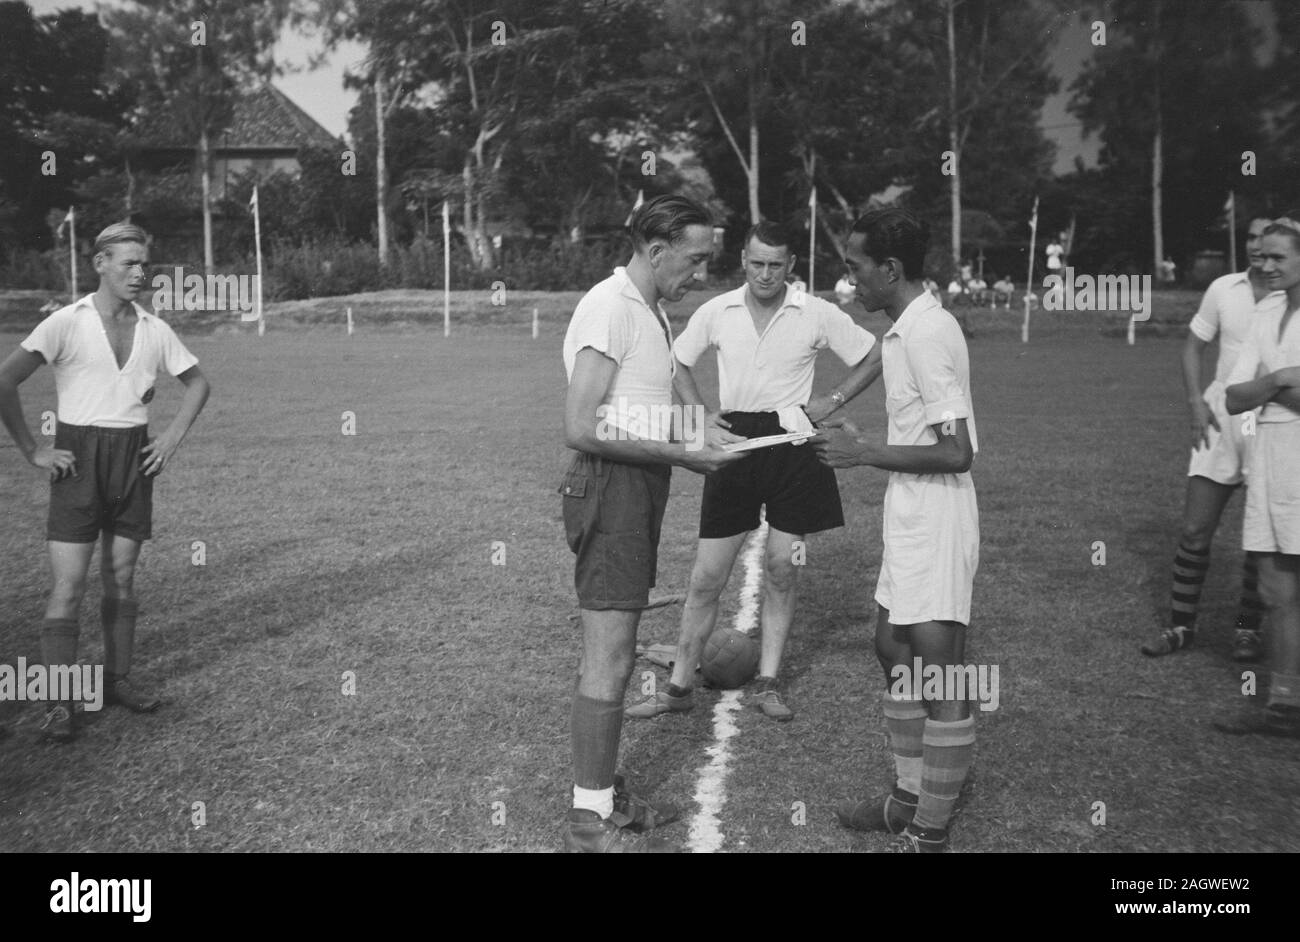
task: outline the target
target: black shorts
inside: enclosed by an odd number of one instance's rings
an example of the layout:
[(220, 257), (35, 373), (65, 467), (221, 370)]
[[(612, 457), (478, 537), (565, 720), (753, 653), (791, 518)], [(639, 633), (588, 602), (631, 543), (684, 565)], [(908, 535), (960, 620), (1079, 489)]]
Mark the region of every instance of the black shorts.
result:
[(102, 531), (142, 542), (151, 537), (153, 479), (141, 472), (141, 450), (148, 442), (147, 426), (120, 428), (69, 425), (59, 422), (56, 429), (54, 448), (71, 451), (75, 458), (76, 475), (52, 482), (47, 527), (47, 540), (74, 543), (94, 542)]
[[(766, 518), (769, 526), (790, 534), (803, 535), (843, 526), (844, 522), (840, 497), (834, 471), (819, 462), (812, 447), (805, 442), (799, 445), (783, 444), (755, 450), (745, 459), (706, 476), (700, 514), (700, 538), (705, 539), (724, 538), (756, 529), (760, 522), (760, 507), (766, 505)], [(784, 433), (775, 412), (753, 413), (731, 412), (722, 416), (731, 423), (731, 431), (748, 439)]]
[(559, 489), (562, 499), (566, 539), (571, 550), (576, 554), (575, 582), (580, 608), (591, 610), (640, 610), (649, 603), (649, 589), (655, 585), (657, 566), (657, 547), (669, 492), (670, 466), (661, 464), (637, 465), (613, 461), (579, 452), (575, 457)]

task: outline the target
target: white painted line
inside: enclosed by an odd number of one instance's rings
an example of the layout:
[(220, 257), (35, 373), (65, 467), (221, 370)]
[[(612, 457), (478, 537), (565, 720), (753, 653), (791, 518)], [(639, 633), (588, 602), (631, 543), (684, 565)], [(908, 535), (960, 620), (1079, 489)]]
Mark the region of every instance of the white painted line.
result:
[[(710, 761), (700, 770), (694, 797), (700, 808), (690, 823), (688, 846), (693, 853), (715, 852), (721, 849), (724, 839), (719, 824), (719, 815), (726, 800), (725, 785), (729, 760), (728, 741), (740, 731), (734, 718), (741, 708), (741, 690), (730, 690), (723, 693), (714, 710), (714, 743), (706, 751)], [(733, 623), (735, 629), (750, 635), (758, 623), (760, 593), (763, 571), (763, 557), (768, 529), (765, 519), (750, 537), (743, 553), (744, 581), (740, 595), (740, 605)]]

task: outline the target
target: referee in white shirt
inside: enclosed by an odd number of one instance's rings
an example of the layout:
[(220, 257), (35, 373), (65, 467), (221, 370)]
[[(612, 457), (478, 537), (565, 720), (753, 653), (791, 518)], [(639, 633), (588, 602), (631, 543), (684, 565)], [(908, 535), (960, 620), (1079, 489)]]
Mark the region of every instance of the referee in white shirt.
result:
[[(692, 370), (709, 347), (718, 349), (720, 425), (747, 439), (809, 429), (858, 394), (880, 375), (880, 354), (873, 337), (838, 307), (785, 283), (795, 263), (788, 234), (776, 223), (762, 221), (748, 232), (742, 256), (746, 285), (710, 300), (697, 310), (673, 347), (678, 366), (674, 384), (684, 404), (703, 404)], [(776, 720), (790, 720), (794, 714), (782, 699), (777, 678), (795, 607), (798, 570), (795, 544), (809, 534), (844, 525), (835, 473), (820, 464), (808, 445), (781, 444), (754, 451), (748, 461), (709, 474), (705, 481), (698, 548), (682, 617), (677, 652), (669, 686), (626, 710), (630, 718), (645, 718), (692, 709), (695, 671), (705, 641), (716, 625), (720, 598), (746, 536), (760, 525), (760, 508), (765, 508), (769, 529), (766, 546), (760, 672), (749, 703)], [(828, 396), (811, 397), (817, 353), (828, 347), (853, 370)]]
[[(135, 302), (147, 283), (148, 235), (134, 224), (120, 223), (105, 228), (95, 240), (94, 268), (101, 279), (97, 291), (47, 316), (0, 366), (0, 417), (29, 464), (49, 472), (52, 488), (46, 532), (54, 581), (41, 632), (42, 657), (47, 666), (76, 664), (79, 613), (95, 543), (101, 539), (102, 615), (104, 647), (104, 702), (122, 705), (136, 712), (151, 712), (160, 705), (159, 699), (129, 682), (137, 606), (132, 582), (142, 543), (151, 537), (153, 479), (164, 470), (206, 402), (210, 388), (196, 361), (168, 325)], [(24, 416), (17, 387), (47, 362), (55, 373), (58, 421), (54, 445), (36, 445)], [(175, 418), (157, 439), (148, 437), (147, 410), (160, 369), (178, 378), (186, 390)], [(73, 703), (53, 701), (40, 725), (46, 738), (65, 742), (73, 737)]]

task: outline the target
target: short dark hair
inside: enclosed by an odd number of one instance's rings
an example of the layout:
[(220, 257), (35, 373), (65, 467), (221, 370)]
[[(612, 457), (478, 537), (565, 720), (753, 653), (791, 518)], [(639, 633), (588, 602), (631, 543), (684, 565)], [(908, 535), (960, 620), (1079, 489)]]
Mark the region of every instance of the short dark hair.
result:
[(707, 209), (691, 198), (679, 195), (662, 195), (650, 199), (634, 210), (629, 226), (634, 248), (640, 249), (655, 239), (663, 239), (674, 245), (681, 239), (686, 228), (693, 225), (702, 225), (712, 227), (712, 220)]
[(877, 263), (892, 257), (902, 261), (904, 278), (908, 280), (920, 279), (929, 245), (930, 231), (928, 223), (904, 209), (893, 207), (871, 210), (859, 217), (852, 226), (852, 233), (864, 235), (863, 252)]
[(793, 252), (793, 243), (787, 229), (779, 223), (769, 220), (763, 220), (752, 226), (747, 230), (743, 244), (745, 249), (755, 237), (761, 243), (772, 247), (783, 248)]

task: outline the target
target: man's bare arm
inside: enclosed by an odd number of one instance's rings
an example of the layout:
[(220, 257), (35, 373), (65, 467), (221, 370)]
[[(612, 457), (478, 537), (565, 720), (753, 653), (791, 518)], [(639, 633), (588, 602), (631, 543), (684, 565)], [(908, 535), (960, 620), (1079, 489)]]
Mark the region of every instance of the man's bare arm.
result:
[(1218, 422), (1212, 410), (1202, 396), (1202, 367), (1207, 343), (1190, 330), (1183, 346), (1181, 356), (1182, 373), (1188, 405), (1191, 412), (1191, 429), (1192, 447), (1196, 448), (1203, 444), (1208, 445), (1210, 428), (1218, 429)]
[(71, 451), (37, 443), (27, 427), (18, 387), (46, 361), (41, 355), (20, 348), (0, 364), (0, 418), (26, 460), (33, 466), (51, 471), (54, 480), (76, 472), (75, 457)]
[(610, 429), (608, 434), (599, 434), (597, 410), (602, 404), (615, 377), (617, 365), (613, 360), (588, 346), (578, 352), (566, 397), (565, 416), (565, 441), (567, 446), (576, 450), (628, 463), (667, 463), (706, 473), (744, 457), (743, 453), (730, 453), (708, 446), (689, 452), (683, 444), (648, 440), (631, 439), (626, 433)]
[(144, 459), (143, 470), (146, 475), (159, 474), (178, 448), (204, 406), (210, 394), (210, 385), (197, 364), (176, 377), (186, 387), (180, 408), (167, 429), (159, 436), (140, 450)]
[(934, 444), (909, 446), (872, 444), (846, 419), (831, 420), (824, 431), (811, 441), (823, 463), (835, 468), (869, 465), (883, 470), (922, 474), (953, 474), (968, 471), (972, 465), (974, 453), (965, 418), (931, 425), (938, 439)]
[[(882, 373), (882, 358), (881, 345), (878, 341), (867, 354), (836, 387), (844, 398), (844, 404), (852, 400), (876, 381)], [(813, 422), (820, 422), (843, 406), (833, 400), (830, 395), (814, 396), (809, 402), (805, 410)]]
[(11, 354), (0, 366), (0, 418), (14, 441), (26, 459), (30, 460), (37, 448), (37, 444), (28, 427), (23, 412), (18, 387), (27, 379), (45, 362), (43, 356), (20, 348)]

